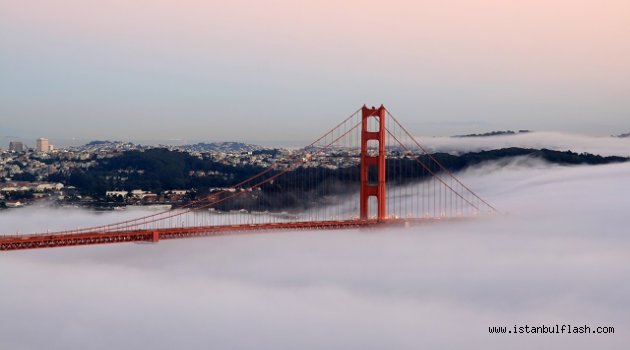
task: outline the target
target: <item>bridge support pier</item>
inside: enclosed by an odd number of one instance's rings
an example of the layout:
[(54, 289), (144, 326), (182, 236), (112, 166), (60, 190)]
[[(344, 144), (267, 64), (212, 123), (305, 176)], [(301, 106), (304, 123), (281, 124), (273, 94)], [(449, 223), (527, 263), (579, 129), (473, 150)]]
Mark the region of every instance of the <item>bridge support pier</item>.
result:
[[(369, 108), (364, 105), (362, 109), (361, 152), (360, 177), (361, 181), (360, 196), (360, 219), (365, 220), (369, 219), (370, 208), (369, 207), (369, 201), (370, 197), (375, 197), (377, 204), (377, 221), (384, 221), (386, 218), (386, 164), (385, 131), (386, 109), (382, 104), (379, 108)], [(378, 143), (377, 154), (370, 154), (368, 145), (370, 140)], [(378, 130), (373, 129), (378, 126)]]

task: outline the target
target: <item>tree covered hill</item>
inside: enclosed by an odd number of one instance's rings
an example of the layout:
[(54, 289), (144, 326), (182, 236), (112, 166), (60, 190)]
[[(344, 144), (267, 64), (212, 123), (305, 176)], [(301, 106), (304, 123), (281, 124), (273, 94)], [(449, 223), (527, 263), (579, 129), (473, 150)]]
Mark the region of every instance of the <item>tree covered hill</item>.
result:
[(516, 132), (511, 130), (499, 131), (494, 131), (483, 133), (477, 134), (473, 134), (455, 135), (451, 137), (458, 138), (484, 137), (499, 136), (514, 135), (528, 133), (533, 132), (530, 130), (519, 130)]
[[(49, 176), (49, 181), (54, 181), (77, 187), (82, 194), (102, 198), (107, 190), (126, 190), (141, 189), (157, 193), (167, 190), (178, 189), (194, 189), (202, 193), (206, 192), (211, 188), (231, 186), (262, 171), (264, 167), (247, 164), (230, 164), (216, 159), (207, 154), (201, 157), (193, 156), (188, 153), (158, 148), (142, 151), (127, 151), (116, 157), (100, 159), (95, 166), (87, 169), (76, 169), (64, 174), (59, 173)], [(468, 153), (460, 155), (453, 155), (445, 153), (436, 153), (431, 155), (452, 172), (456, 172), (483, 162), (500, 160), (523, 156), (528, 156), (545, 160), (549, 163), (567, 165), (587, 164), (594, 165), (628, 161), (628, 158), (611, 156), (607, 157), (585, 153), (580, 154), (569, 151), (564, 152), (545, 149), (506, 148), (494, 150)], [(401, 156), (386, 161), (390, 173), (402, 168), (420, 168), (419, 164), (412, 158)], [(326, 178), (319, 178), (317, 168), (298, 169), (298, 176), (308, 176), (315, 181), (310, 185), (317, 186), (319, 182), (325, 182)], [(346, 179), (358, 178), (358, 165), (327, 171), (328, 176), (335, 176), (335, 171), (343, 171)], [(433, 170), (439, 171), (426, 155), (419, 158)], [(422, 171), (410, 171), (414, 178), (426, 176)], [(273, 186), (278, 190), (283, 184), (280, 176)]]

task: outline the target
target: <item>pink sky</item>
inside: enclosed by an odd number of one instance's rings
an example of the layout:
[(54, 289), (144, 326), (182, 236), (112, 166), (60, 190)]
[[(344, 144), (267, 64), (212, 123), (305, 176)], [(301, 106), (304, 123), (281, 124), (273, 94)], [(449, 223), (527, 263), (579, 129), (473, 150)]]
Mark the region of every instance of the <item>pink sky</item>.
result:
[[(556, 129), (568, 124), (585, 124), (581, 131), (592, 131), (595, 121), (603, 126), (596, 132), (628, 131), (630, 92), (630, 2), (610, 0), (596, 1), (325, 1), (85, 1), (53, 1), (3, 0), (0, 6), (0, 42), (7, 51), (6, 67), (58, 76), (78, 65), (89, 72), (125, 71), (119, 82), (124, 86), (129, 79), (140, 84), (180, 86), (185, 91), (190, 80), (196, 80), (188, 94), (191, 99), (217, 98), (213, 106), (243, 122), (257, 108), (244, 106), (259, 104), (262, 98), (250, 97), (261, 89), (281, 122), (286, 124), (293, 112), (276, 106), (282, 103), (298, 109), (310, 109), (313, 103), (323, 103), (334, 111), (330, 123), (360, 104), (386, 103), (413, 121), (419, 103), (427, 107), (429, 117), (455, 123), (476, 122), (493, 127)], [(135, 116), (144, 122), (152, 112), (128, 105), (120, 95), (112, 100), (119, 105), (108, 114)], [(17, 103), (0, 111), (0, 118), (19, 117), (32, 120), (42, 111), (21, 108)], [(88, 98), (99, 102), (98, 77), (66, 75), (70, 80), (95, 91)], [(15, 72), (12, 83), (23, 86), (26, 95), (31, 82)], [(72, 114), (67, 105), (48, 105), (47, 96), (37, 95), (48, 107)], [(172, 103), (175, 112), (186, 97), (183, 91)], [(185, 113), (207, 115), (206, 105)], [(135, 98), (148, 103), (152, 100), (141, 91)], [(229, 96), (217, 97), (217, 91), (227, 91)], [(175, 118), (175, 113), (164, 113), (163, 118)], [(90, 111), (84, 105), (76, 115)], [(148, 82), (147, 76), (160, 78)], [(205, 94), (200, 87), (211, 89)]]

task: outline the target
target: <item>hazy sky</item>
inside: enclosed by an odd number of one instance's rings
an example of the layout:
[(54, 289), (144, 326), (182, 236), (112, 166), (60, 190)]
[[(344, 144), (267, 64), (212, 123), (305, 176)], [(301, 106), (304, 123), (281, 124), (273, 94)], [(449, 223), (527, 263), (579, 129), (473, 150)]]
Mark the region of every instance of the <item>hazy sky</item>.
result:
[(185, 139), (189, 140), (306, 141), (363, 105), (385, 105), (418, 135), (445, 135), (501, 129), (561, 130), (604, 135), (630, 132), (630, 2), (624, 0), (405, 1), (401, 0), (301, 1), (277, 0), (254, 1), (74, 0), (43, 1), (27, 0), (0, 0), (0, 136), (49, 137), (54, 144), (56, 139)]

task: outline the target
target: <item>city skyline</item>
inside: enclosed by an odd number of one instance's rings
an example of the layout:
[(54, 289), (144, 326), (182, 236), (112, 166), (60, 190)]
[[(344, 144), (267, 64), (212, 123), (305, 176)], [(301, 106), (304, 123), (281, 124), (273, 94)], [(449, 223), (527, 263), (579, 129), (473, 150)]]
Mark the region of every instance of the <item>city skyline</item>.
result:
[(51, 3), (9, 0), (0, 5), (0, 45), (8, 54), (0, 55), (1, 135), (31, 138), (72, 139), (166, 140), (170, 139), (267, 142), (304, 141), (313, 138), (312, 132), (347, 115), (359, 106), (384, 104), (418, 135), (439, 136), (507, 129), (557, 130), (593, 135), (619, 134), (630, 131), (630, 44), (628, 40), (630, 4), (614, 0), (595, 3), (568, 1), (514, 1), (507, 3), (480, 1), (457, 1), (449, 3), (395, 1), (386, 3), (374, 1), (239, 2), (153, 1), (99, 3), (68, 0)]

